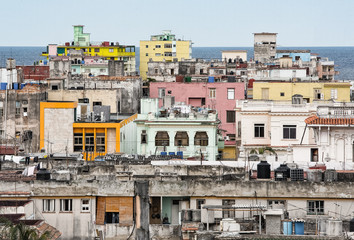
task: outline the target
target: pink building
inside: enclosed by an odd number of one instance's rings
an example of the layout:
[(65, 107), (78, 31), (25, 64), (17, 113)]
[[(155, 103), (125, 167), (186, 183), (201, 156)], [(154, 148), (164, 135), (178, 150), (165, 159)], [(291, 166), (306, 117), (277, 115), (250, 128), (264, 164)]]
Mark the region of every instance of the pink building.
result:
[[(205, 106), (209, 108), (217, 110), (219, 119), (221, 120), (221, 129), (225, 130), (222, 135), (228, 137), (231, 141), (225, 141), (225, 145), (235, 145), (236, 130), (235, 123), (236, 125), (235, 110), (236, 100), (244, 99), (244, 83), (232, 82), (215, 82), (211, 83), (207, 82), (191, 82), (187, 83), (183, 82), (150, 82), (150, 98), (161, 98), (167, 95), (175, 96), (175, 102), (184, 102), (188, 105), (197, 106)], [(162, 106), (162, 101), (160, 101), (160, 106)]]

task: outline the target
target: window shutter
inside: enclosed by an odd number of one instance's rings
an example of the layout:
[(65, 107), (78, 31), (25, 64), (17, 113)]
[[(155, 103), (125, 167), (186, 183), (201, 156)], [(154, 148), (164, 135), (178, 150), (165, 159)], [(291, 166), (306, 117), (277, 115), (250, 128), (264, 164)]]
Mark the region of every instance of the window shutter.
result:
[(102, 225), (104, 224), (105, 216), (105, 209), (106, 211), (105, 206), (106, 204), (105, 197), (98, 197), (97, 202), (97, 207), (96, 220), (96, 224), (98, 225)]

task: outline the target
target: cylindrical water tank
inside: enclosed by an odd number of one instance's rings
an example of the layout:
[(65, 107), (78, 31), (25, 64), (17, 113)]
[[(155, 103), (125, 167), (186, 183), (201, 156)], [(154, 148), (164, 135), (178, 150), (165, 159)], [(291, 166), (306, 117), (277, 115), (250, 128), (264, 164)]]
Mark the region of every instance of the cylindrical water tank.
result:
[(296, 222), (295, 221), (294, 226), (295, 235), (304, 235), (304, 222)]
[(290, 221), (284, 221), (283, 224), (283, 234), (286, 235), (292, 235), (292, 222)]
[(270, 179), (271, 172), (270, 168), (270, 164), (266, 161), (261, 161), (257, 166), (257, 178), (260, 179)]

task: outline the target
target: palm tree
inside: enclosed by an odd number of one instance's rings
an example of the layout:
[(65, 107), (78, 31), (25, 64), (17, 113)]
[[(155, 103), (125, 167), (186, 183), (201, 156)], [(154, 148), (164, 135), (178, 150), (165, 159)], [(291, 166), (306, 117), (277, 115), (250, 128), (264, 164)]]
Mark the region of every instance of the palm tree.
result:
[(2, 228), (0, 232), (0, 239), (13, 240), (47, 240), (49, 237), (49, 232), (44, 232), (44, 233), (40, 235), (37, 230), (26, 225), (20, 222), (21, 223), (16, 224), (12, 224), (8, 221), (1, 220), (0, 223), (1, 223), (0, 228)]

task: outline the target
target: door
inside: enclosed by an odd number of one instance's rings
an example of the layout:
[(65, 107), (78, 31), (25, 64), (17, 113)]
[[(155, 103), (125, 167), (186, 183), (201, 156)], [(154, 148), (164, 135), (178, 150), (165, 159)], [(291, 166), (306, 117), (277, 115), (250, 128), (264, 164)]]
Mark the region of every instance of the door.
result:
[(269, 88), (262, 88), (262, 99), (264, 100), (268, 100), (269, 98)]
[(172, 207), (171, 220), (171, 224), (175, 224), (178, 225), (179, 223), (179, 200), (173, 200)]

